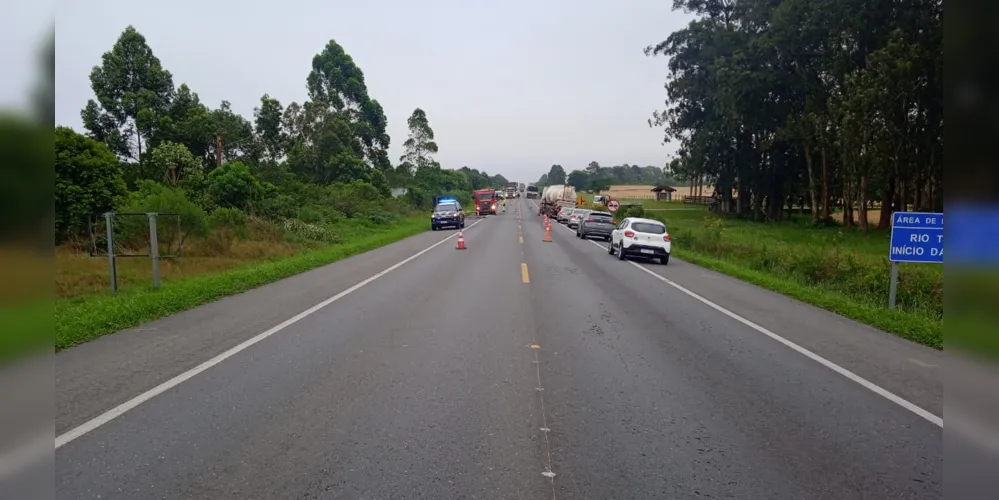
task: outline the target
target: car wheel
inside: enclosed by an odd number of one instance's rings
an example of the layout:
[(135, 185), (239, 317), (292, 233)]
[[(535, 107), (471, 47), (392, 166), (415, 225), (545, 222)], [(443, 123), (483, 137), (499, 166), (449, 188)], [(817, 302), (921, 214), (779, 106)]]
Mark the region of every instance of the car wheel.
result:
[(465, 224), (464, 219), (460, 224), (460, 228), (465, 228)]
[(435, 225), (432, 225), (432, 231), (437, 231), (438, 229), (439, 228)]
[(620, 249), (619, 247), (618, 259), (623, 261), (626, 257), (625, 255), (625, 251), (622, 244)]
[(613, 243), (611, 242), (608, 246), (608, 252), (610, 255), (614, 255), (615, 253), (615, 251)]
[(664, 265), (668, 265), (669, 259), (669, 254), (666, 254), (666, 255), (660, 258), (661, 264)]

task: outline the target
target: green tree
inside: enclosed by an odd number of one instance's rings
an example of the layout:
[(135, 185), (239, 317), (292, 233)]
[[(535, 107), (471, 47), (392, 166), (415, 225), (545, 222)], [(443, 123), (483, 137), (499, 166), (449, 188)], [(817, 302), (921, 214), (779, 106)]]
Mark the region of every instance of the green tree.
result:
[(880, 227), (887, 228), (891, 211), (911, 206), (942, 210), (942, 85), (942, 3), (935, 0), (915, 0), (900, 10), (890, 2), (783, 0), (749, 0), (734, 2), (715, 0), (677, 0), (673, 6), (695, 15), (695, 19), (659, 44), (645, 49), (647, 54), (668, 57), (667, 108), (654, 113), (649, 125), (663, 127), (666, 140), (678, 143), (678, 159), (670, 164), (670, 173), (690, 183), (695, 192), (710, 184), (719, 195), (721, 209), (744, 217), (765, 220), (780, 220), (791, 202), (810, 207), (815, 223), (827, 223), (836, 206), (843, 206), (844, 224), (851, 224), (854, 206), (864, 211), (871, 200), (883, 205)]
[(133, 161), (140, 161), (144, 142), (150, 140), (161, 125), (161, 119), (166, 113), (174, 92), (172, 75), (162, 67), (160, 62), (147, 44), (145, 38), (130, 25), (121, 35), (110, 51), (103, 55), (101, 65), (94, 67), (90, 75), (91, 86), (98, 100), (89, 100), (81, 115), (84, 126), (92, 137), (104, 143), (121, 158)]
[(288, 138), (283, 126), (282, 119), (284, 111), (280, 102), (265, 93), (261, 98), (261, 105), (254, 109), (255, 131), (257, 138), (260, 143), (264, 159), (276, 162), (284, 156)]
[(409, 130), (409, 136), (404, 143), (404, 154), (400, 157), (400, 161), (410, 163), (418, 168), (436, 164), (432, 156), (438, 152), (438, 146), (434, 139), (434, 134), (424, 111), (417, 107), (412, 113), (407, 122)]
[[(297, 158), (310, 160), (319, 166), (320, 174), (337, 182), (345, 182), (355, 179), (365, 179), (366, 168), (378, 168), (384, 172), (391, 167), (386, 153), (391, 141), (386, 133), (387, 119), (380, 104), (368, 95), (363, 73), (341, 46), (331, 39), (322, 52), (313, 58), (311, 71), (306, 82), (310, 100), (302, 109), (303, 135), (305, 140), (300, 142), (300, 146), (311, 147), (309, 154), (300, 154)], [(358, 163), (347, 159), (348, 155), (358, 158), (364, 167), (360, 172), (352, 167)]]
[[(211, 127), (214, 135), (221, 139), (222, 162), (254, 162), (259, 160), (260, 153), (256, 148), (253, 126), (247, 119), (232, 111), (230, 102), (223, 100), (219, 108), (210, 112)], [(217, 144), (213, 144), (211, 149), (214, 155), (217, 150)]]
[(263, 193), (263, 188), (260, 183), (252, 174), (248, 166), (237, 162), (226, 163), (209, 173), (207, 181), (209, 196), (216, 206), (223, 207), (230, 207), (245, 210), (261, 197)]
[(490, 186), (495, 189), (500, 189), (504, 188), (509, 181), (505, 177), (500, 174), (496, 174), (490, 178)]
[(551, 167), (547, 175), (547, 185), (554, 185), (565, 184), (566, 180), (566, 174), (562, 166), (554, 163)]
[(589, 185), (589, 174), (585, 171), (579, 170), (575, 170), (570, 172), (567, 179), (567, 183), (572, 186), (578, 191), (584, 190)]
[(127, 192), (119, 160), (104, 144), (75, 132), (71, 129), (59, 126), (55, 132), (55, 230), (57, 241), (62, 241), (72, 234), (77, 234), (85, 229), (88, 216), (113, 210)]
[(161, 179), (164, 184), (175, 186), (182, 180), (194, 176), (200, 176), (202, 171), (202, 165), (184, 145), (168, 141), (163, 141), (150, 152), (148, 164), (149, 168), (157, 178)]

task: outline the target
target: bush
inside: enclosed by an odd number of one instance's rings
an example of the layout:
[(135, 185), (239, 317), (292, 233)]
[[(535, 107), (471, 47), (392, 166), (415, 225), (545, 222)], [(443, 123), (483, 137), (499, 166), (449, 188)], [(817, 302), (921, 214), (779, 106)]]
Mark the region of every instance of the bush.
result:
[(293, 218), (297, 216), (299, 211), (298, 203), (294, 197), (286, 194), (278, 194), (264, 199), (255, 204), (255, 214), (274, 219)]
[[(179, 214), (180, 228), (174, 223), (175, 216), (161, 216), (158, 220), (158, 229), (157, 234), (160, 245), (160, 253), (164, 255), (173, 253), (181, 248), (187, 236), (207, 236), (209, 228), (206, 214), (198, 205), (190, 201), (182, 189), (168, 187), (149, 180), (140, 180), (138, 184), (138, 191), (132, 194), (129, 203), (124, 207), (123, 212), (142, 213), (154, 212)], [(116, 238), (122, 245), (132, 248), (141, 248), (148, 244), (148, 219), (141, 216), (123, 216), (117, 220)]]
[(66, 127), (57, 127), (55, 139), (55, 238), (60, 242), (73, 235), (84, 234), (88, 215), (97, 215), (114, 209), (115, 204), (126, 195), (126, 186), (119, 160), (104, 144), (79, 134)]
[(226, 253), (231, 249), (233, 244), (237, 238), (246, 238), (249, 236), (248, 227), (248, 219), (245, 213), (236, 208), (218, 208), (209, 215), (208, 219), (208, 223), (213, 231), (209, 239), (209, 244), (219, 253)]
[(645, 211), (643, 206), (639, 204), (634, 205), (626, 205), (621, 207), (615, 215), (618, 219), (618, 220), (630, 217), (638, 217), (640, 218), (645, 217)]
[(221, 207), (229, 207), (245, 209), (264, 195), (264, 188), (246, 165), (236, 162), (224, 164), (214, 170), (208, 175), (207, 184), (207, 190), (212, 202)]
[(306, 206), (299, 209), (297, 219), (310, 224), (321, 224), (326, 222), (323, 212), (313, 206)]
[(329, 187), (329, 195), (332, 200), (332, 206), (348, 218), (353, 218), (369, 212), (374, 203), (380, 201), (382, 197), (374, 186), (365, 182), (356, 180), (348, 184), (335, 184)]
[(287, 219), (284, 223), (284, 231), (292, 236), (287, 240), (291, 242), (296, 242), (302, 239), (309, 241), (313, 241), (327, 243), (339, 243), (339, 236), (329, 227), (318, 224), (310, 224), (297, 219)]

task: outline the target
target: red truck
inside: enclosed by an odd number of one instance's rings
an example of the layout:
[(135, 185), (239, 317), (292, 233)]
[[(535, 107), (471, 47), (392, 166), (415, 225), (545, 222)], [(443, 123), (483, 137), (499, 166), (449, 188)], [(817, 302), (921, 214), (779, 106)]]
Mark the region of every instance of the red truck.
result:
[(480, 216), (486, 214), (496, 215), (496, 211), (498, 203), (498, 196), (495, 189), (482, 189), (473, 191), (473, 200), (476, 216)]

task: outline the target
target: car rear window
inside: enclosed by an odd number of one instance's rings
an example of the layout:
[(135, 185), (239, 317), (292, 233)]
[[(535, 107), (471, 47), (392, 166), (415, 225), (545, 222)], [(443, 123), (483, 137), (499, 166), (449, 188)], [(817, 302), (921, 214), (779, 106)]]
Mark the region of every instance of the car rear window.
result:
[(575, 209), (572, 213), (572, 215), (585, 215), (587, 212), (587, 210), (577, 209)]
[(658, 234), (665, 234), (666, 230), (665, 226), (657, 224), (652, 223), (640, 222), (635, 222), (631, 224), (631, 228), (635, 231), (643, 233)]
[(604, 212), (592, 212), (588, 214), (588, 217), (593, 218), (602, 222), (605, 222), (604, 218), (609, 222), (613, 218), (612, 214)]

